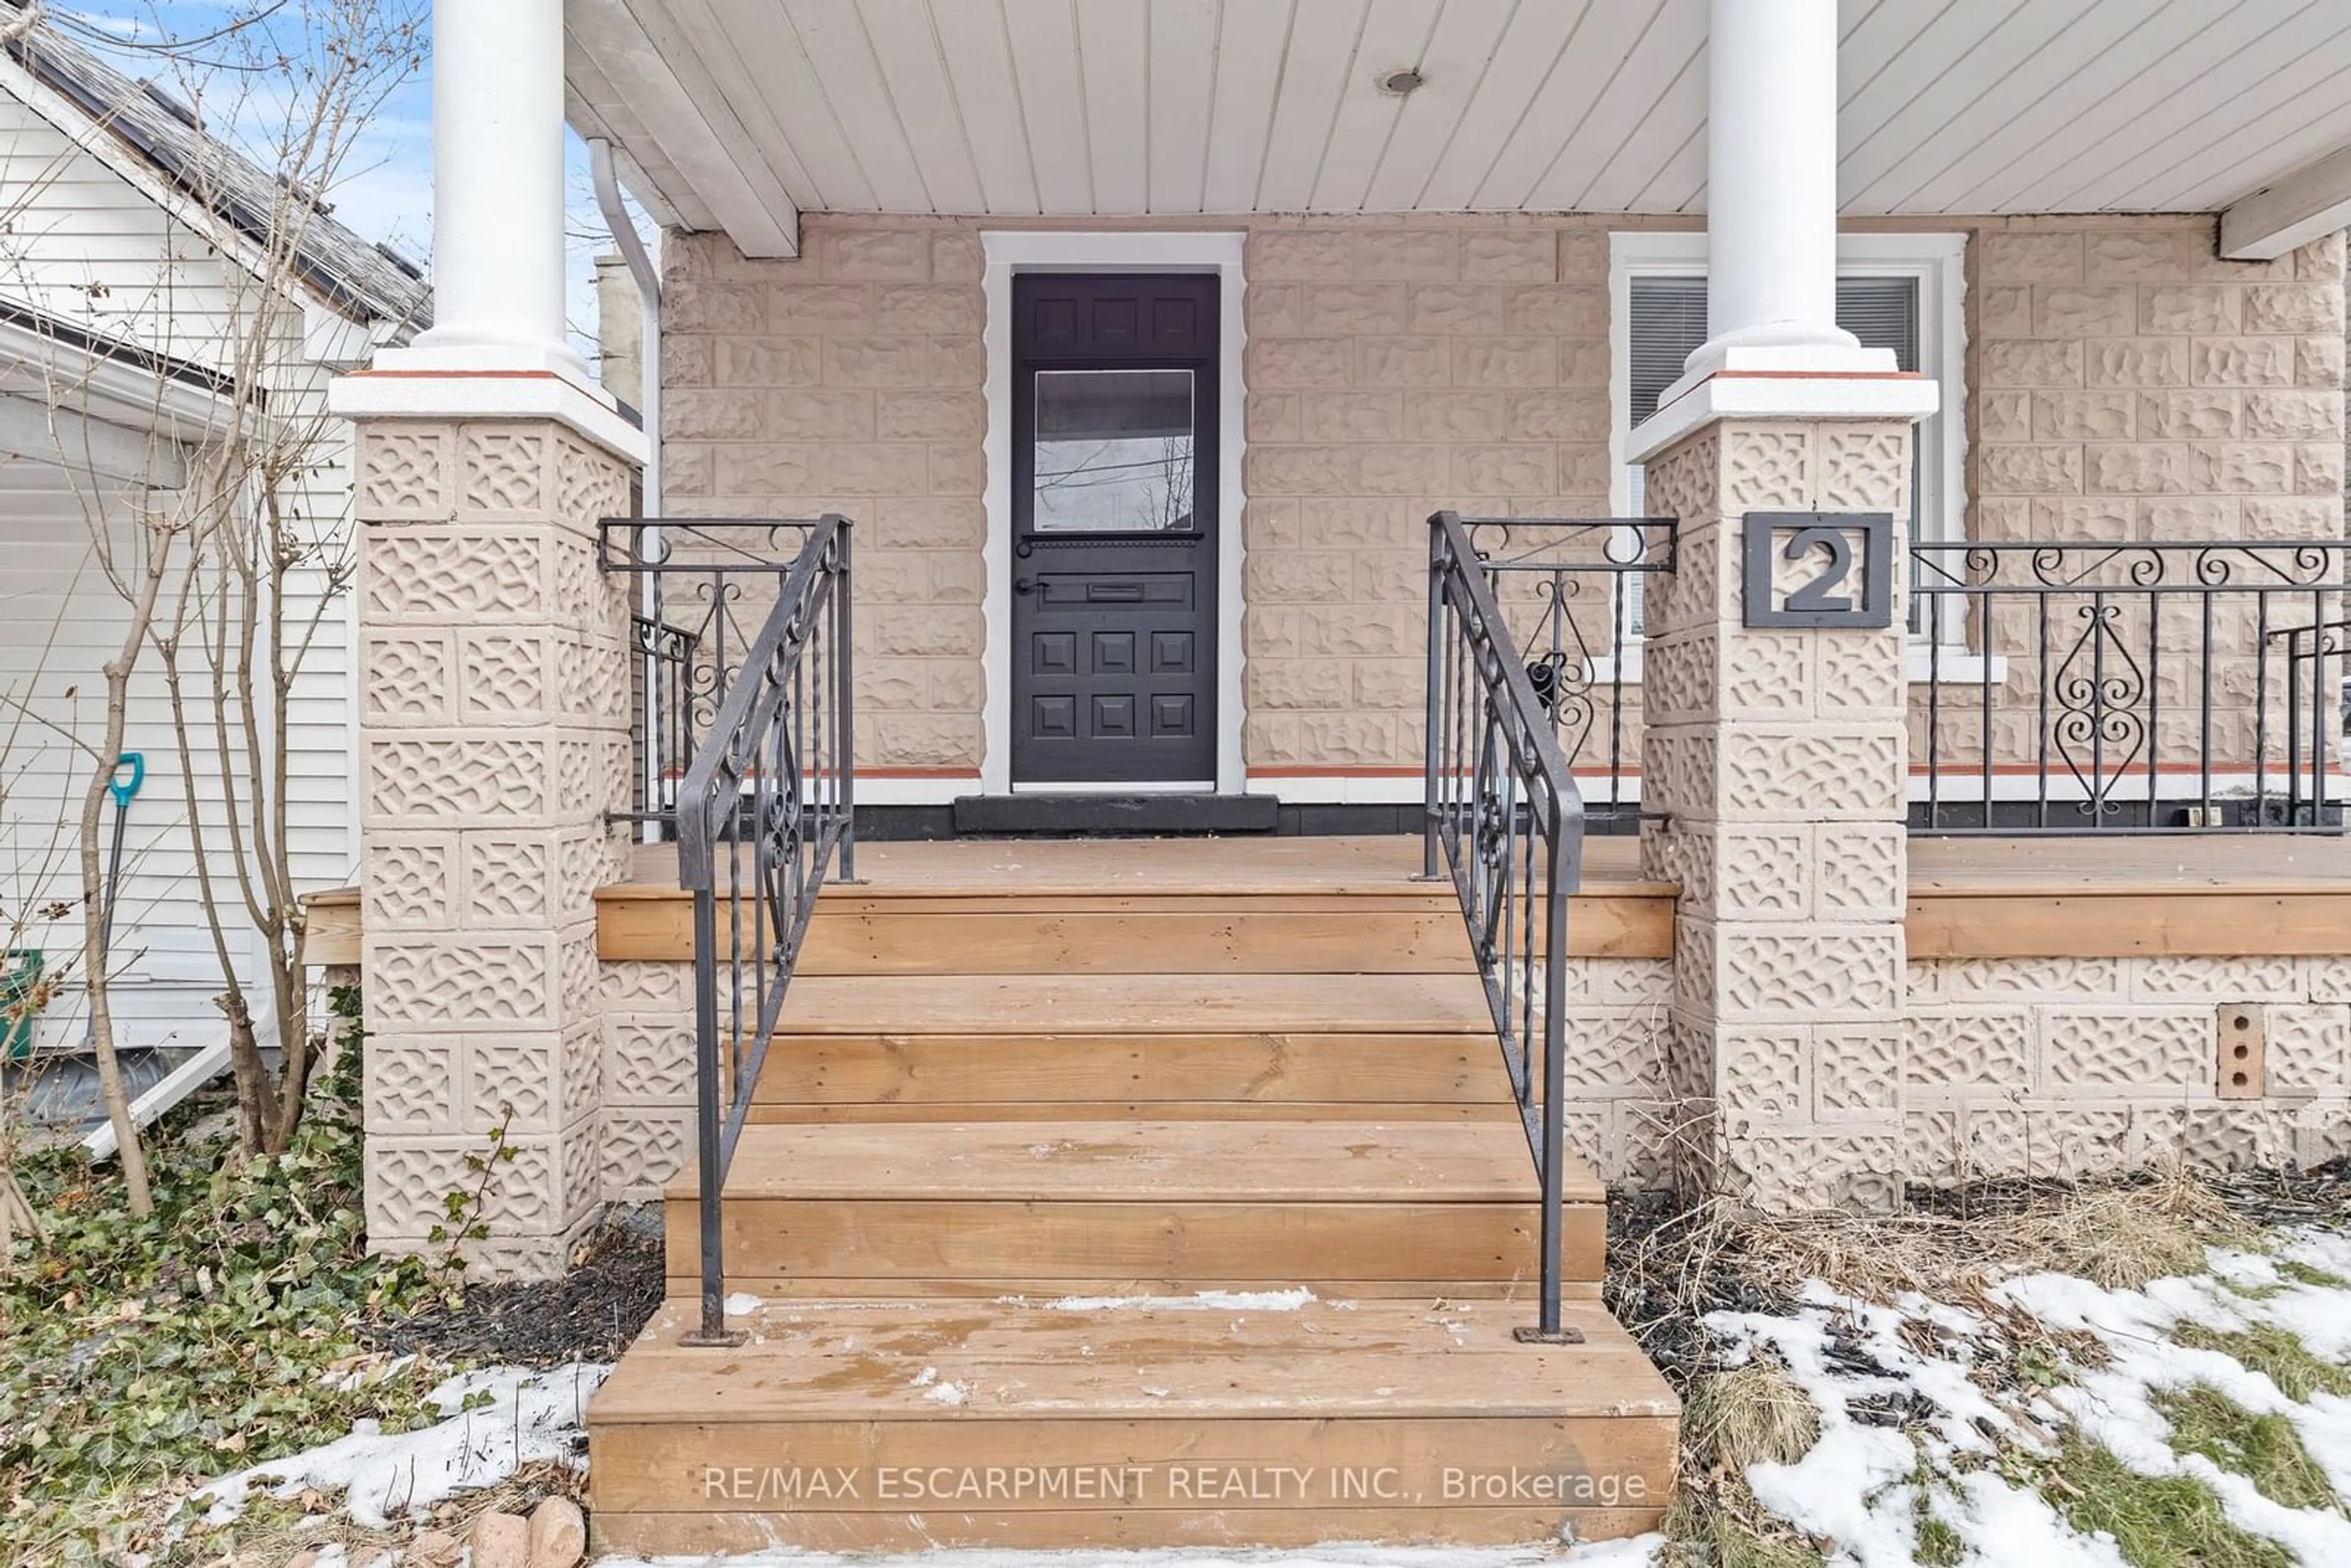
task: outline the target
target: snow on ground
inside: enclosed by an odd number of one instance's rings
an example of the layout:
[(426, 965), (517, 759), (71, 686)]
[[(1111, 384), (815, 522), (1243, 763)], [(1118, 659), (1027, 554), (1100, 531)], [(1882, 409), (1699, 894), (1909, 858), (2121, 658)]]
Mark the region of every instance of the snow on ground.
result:
[(294, 1457), (265, 1462), (211, 1483), (196, 1496), (210, 1523), (227, 1523), (255, 1491), (290, 1498), (307, 1488), (324, 1492), (348, 1490), (347, 1511), (360, 1526), (381, 1529), (395, 1515), (428, 1506), (459, 1491), (494, 1486), (528, 1463), (574, 1457), (590, 1396), (610, 1371), (609, 1365), (580, 1364), (540, 1373), (503, 1367), (460, 1375), (443, 1383), (428, 1396), (445, 1418), (434, 1426), (405, 1433), (384, 1434), (374, 1421), (362, 1421), (344, 1438)]
[[(1970, 1313), (1914, 1296), (1893, 1308), (1868, 1305), (1813, 1283), (1794, 1315), (1716, 1312), (1705, 1321), (1741, 1356), (1768, 1347), (1822, 1412), (1820, 1439), (1799, 1462), (1750, 1466), (1747, 1480), (1760, 1503), (1800, 1529), (1838, 1542), (1834, 1561), (1874, 1568), (1912, 1568), (1921, 1503), (1959, 1535), (1970, 1563), (2126, 1568), (2110, 1539), (2080, 1535), (2040, 1496), (1959, 1457), (1992, 1455), (2001, 1446), (2044, 1455), (2065, 1426), (2105, 1446), (2130, 1470), (2150, 1477), (2189, 1475), (2210, 1486), (2234, 1525), (2278, 1542), (2306, 1568), (2351, 1564), (2351, 1521), (2340, 1512), (2283, 1507), (2202, 1456), (2177, 1454), (2152, 1398), (2158, 1391), (2209, 1385), (2252, 1413), (2284, 1416), (2341, 1497), (2351, 1500), (2351, 1402), (2321, 1392), (2301, 1404), (2225, 1354), (2173, 1344), (2170, 1333), (2189, 1321), (2226, 1332), (2267, 1325), (2288, 1329), (2321, 1357), (2340, 1361), (2351, 1353), (2351, 1290), (2293, 1280), (2262, 1255), (2214, 1249), (2208, 1275), (2156, 1281), (2142, 1291), (2105, 1290), (2080, 1278), (2041, 1272), (2003, 1282), (1993, 1294), (2053, 1329), (2091, 1333), (2105, 1345), (2110, 1363), (2016, 1406), (1994, 1402), (1968, 1376), (1984, 1325)], [(2308, 1230), (2281, 1249), (2282, 1257), (2351, 1278), (2351, 1238)], [(1917, 1436), (1868, 1420), (1894, 1400), (1908, 1401)], [(1905, 1323), (1930, 1324), (1942, 1354), (1920, 1353)], [(1923, 1490), (1914, 1480), (1924, 1470), (1941, 1484)]]

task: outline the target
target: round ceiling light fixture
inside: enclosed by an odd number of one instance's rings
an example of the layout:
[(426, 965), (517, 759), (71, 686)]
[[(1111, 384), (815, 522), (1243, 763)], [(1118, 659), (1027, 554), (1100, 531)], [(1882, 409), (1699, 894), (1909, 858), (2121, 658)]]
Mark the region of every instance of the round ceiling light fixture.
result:
[(1409, 68), (1383, 73), (1374, 79), (1379, 90), (1389, 95), (1400, 97), (1407, 96), (1426, 84), (1426, 78), (1417, 68)]

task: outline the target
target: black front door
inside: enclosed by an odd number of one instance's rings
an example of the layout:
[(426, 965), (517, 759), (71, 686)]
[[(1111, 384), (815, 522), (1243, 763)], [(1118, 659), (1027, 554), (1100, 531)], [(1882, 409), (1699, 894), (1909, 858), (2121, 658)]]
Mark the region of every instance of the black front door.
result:
[(1214, 276), (1031, 274), (1014, 278), (1012, 780), (1017, 784), (1211, 785), (1216, 778), (1217, 281)]

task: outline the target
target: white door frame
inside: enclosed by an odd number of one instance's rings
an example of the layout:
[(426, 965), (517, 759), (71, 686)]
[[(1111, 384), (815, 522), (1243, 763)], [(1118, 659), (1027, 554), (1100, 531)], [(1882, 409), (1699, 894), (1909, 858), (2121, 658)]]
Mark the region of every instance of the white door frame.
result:
[(1012, 278), (1023, 272), (1148, 272), (1215, 273), (1219, 280), (1219, 334), (1216, 789), (1222, 795), (1243, 792), (1243, 648), (1244, 311), (1244, 231), (1072, 231), (1005, 230), (983, 232), (987, 426), (985, 454), (984, 750), (980, 785), (983, 794), (1010, 793), (1012, 534)]

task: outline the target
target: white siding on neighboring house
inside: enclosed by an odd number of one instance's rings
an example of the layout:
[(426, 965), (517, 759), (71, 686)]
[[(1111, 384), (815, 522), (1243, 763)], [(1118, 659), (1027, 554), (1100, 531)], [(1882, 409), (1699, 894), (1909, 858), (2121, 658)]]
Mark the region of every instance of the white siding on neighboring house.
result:
[(160, 352), (204, 363), (217, 363), (235, 304), (224, 265), (205, 238), (176, 221), (151, 197), (17, 99), (0, 92), (0, 296)]
[[(81, 947), (78, 909), (60, 922), (40, 919), (42, 905), (78, 897), (78, 823), (81, 794), (104, 719), (102, 664), (119, 652), (130, 612), (100, 568), (92, 531), (101, 518), (128, 549), (135, 508), (32, 452), (0, 457), (0, 939), (70, 958)], [(225, 370), (246, 276), (141, 190), (15, 99), (0, 99), (0, 298), (176, 358)], [(200, 902), (183, 786), (158, 656), (147, 648), (133, 682), (127, 747), (146, 756), (147, 780), (131, 812), (115, 937), (116, 1012), (124, 1043), (201, 1043), (220, 1035), (218, 970)], [(303, 890), (345, 885), (356, 875), (356, 817), (348, 604), (337, 601), (319, 619), (287, 716), (288, 813), (294, 873)], [(348, 426), (331, 425), (317, 450), (321, 470), (288, 490), (287, 501), (339, 540), (348, 538), (350, 481)], [(199, 757), (196, 790), (225, 898), (236, 898), (225, 867), (219, 768)], [(295, 364), (266, 392), (278, 413), (323, 408), (327, 371)], [(83, 1038), (79, 998), (69, 992), (52, 1003), (38, 1037), (44, 1044), (70, 1045)], [(257, 975), (250, 929), (238, 931), (235, 950), (247, 976)], [(288, 608), (298, 622), (316, 609), (316, 588)], [(298, 311), (287, 310), (288, 340), (300, 343)]]

